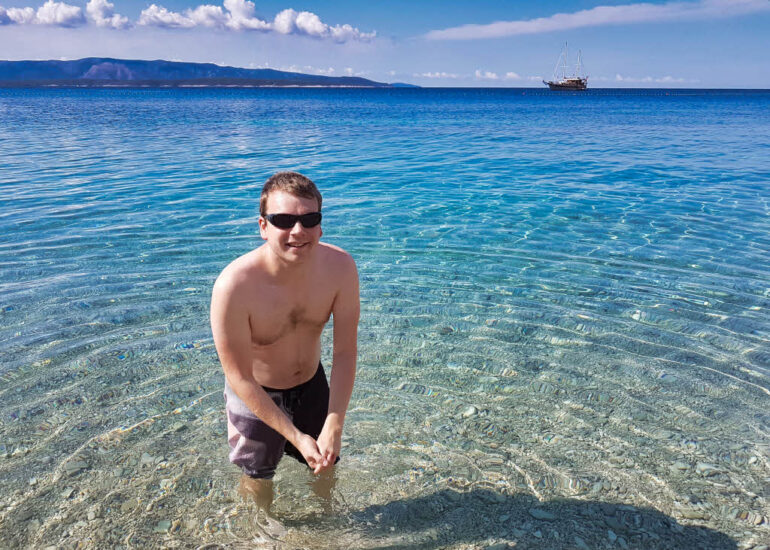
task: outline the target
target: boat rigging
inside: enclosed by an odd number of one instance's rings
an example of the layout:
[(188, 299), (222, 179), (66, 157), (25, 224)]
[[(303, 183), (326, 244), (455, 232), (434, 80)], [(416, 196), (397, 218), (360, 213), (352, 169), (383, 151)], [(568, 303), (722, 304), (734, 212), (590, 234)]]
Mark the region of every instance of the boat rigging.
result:
[(573, 75), (568, 75), (568, 56), (567, 43), (564, 47), (554, 69), (552, 80), (548, 81), (543, 80), (544, 84), (548, 85), (551, 90), (585, 90), (587, 86), (588, 75), (583, 75), (582, 60), (582, 53), (578, 51), (577, 61)]

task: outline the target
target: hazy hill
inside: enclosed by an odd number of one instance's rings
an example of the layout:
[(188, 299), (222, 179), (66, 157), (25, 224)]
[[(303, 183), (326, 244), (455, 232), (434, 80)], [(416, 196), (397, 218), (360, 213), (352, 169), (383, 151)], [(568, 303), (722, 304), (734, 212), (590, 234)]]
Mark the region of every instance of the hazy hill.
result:
[(269, 69), (249, 69), (223, 66), (207, 63), (190, 63), (159, 60), (127, 60), (108, 58), (86, 58), (69, 61), (0, 61), (0, 86), (74, 85), (79, 86), (152, 85), (173, 86), (196, 85), (295, 86), (391, 87), (391, 85), (357, 77), (335, 77), (288, 72)]

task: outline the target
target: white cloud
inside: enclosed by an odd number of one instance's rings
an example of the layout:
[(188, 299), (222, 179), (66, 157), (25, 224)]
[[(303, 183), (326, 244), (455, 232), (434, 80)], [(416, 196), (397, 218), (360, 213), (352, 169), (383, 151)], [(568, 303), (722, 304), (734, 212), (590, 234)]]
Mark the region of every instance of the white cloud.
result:
[(330, 26), (329, 31), (332, 39), (337, 42), (342, 43), (351, 40), (366, 42), (370, 41), (376, 37), (376, 30), (369, 33), (364, 33), (348, 24), (340, 25)]
[(328, 32), (329, 27), (323, 23), (317, 15), (306, 11), (296, 14), (296, 27), (302, 32), (312, 36), (322, 36)]
[(302, 66), (296, 65), (292, 65), (285, 67), (270, 67), (266, 65), (254, 67), (255, 68), (270, 68), (281, 71), (308, 74), (331, 76), (335, 73), (335, 69), (331, 67), (325, 68), (319, 68), (308, 65)]
[(487, 71), (482, 71), (478, 69), (475, 72), (475, 79), (480, 80), (498, 80), (499, 76), (495, 72)]
[(141, 12), (138, 24), (145, 26), (154, 26), (166, 28), (192, 28), (197, 24), (189, 18), (179, 13), (169, 11), (164, 7), (160, 7), (155, 4), (151, 4), (150, 7)]
[(86, 6), (86, 11), (90, 19), (99, 27), (108, 27), (117, 29), (126, 28), (130, 26), (128, 18), (114, 13), (114, 5), (106, 0), (90, 0)]
[(330, 38), (338, 42), (344, 42), (352, 40), (368, 41), (375, 37), (376, 33), (363, 33), (347, 24), (332, 26), (323, 23), (317, 15), (308, 11), (297, 12), (292, 9), (286, 9), (276, 14), (271, 29), (282, 34), (296, 34), (319, 38)]
[[(179, 12), (172, 11), (160, 5), (153, 4), (141, 11), (137, 25), (165, 28), (187, 28), (202, 27), (228, 29), (233, 31), (252, 30), (333, 40), (339, 43), (351, 41), (371, 41), (377, 32), (365, 33), (348, 24), (330, 25), (323, 22), (318, 15), (311, 12), (286, 9), (279, 12), (271, 23), (255, 16), (255, 4), (249, 0), (224, 0), (222, 6), (204, 4)], [(37, 10), (31, 7), (15, 8), (0, 8), (0, 25), (15, 24), (41, 24), (71, 27), (82, 25), (89, 21), (98, 26), (118, 29), (133, 26), (128, 18), (114, 13), (114, 4), (106, 0), (89, 0), (86, 6), (87, 20), (81, 8), (61, 2), (48, 0)]]
[(270, 31), (287, 35), (300, 35), (323, 39), (328, 38), (338, 42), (345, 42), (351, 40), (368, 41), (375, 37), (376, 33), (363, 33), (348, 24), (332, 26), (323, 23), (317, 14), (305, 11), (298, 12), (292, 9), (286, 9), (279, 12), (271, 23), (255, 17), (255, 4), (248, 0), (224, 0), (224, 11), (220, 6), (202, 5), (181, 13), (173, 12), (154, 4), (142, 11), (139, 22), (140, 25), (179, 28), (190, 28), (199, 26), (227, 28), (234, 30), (247, 30)]
[(234, 30), (257, 30), (268, 31), (271, 27), (269, 23), (254, 16), (255, 8), (254, 3), (248, 0), (224, 0), (224, 7), (229, 12), (228, 27)]
[(220, 6), (208, 5), (200, 5), (194, 9), (185, 11), (185, 16), (197, 26), (212, 27), (222, 27), (227, 23), (228, 17), (224, 12)]
[(365, 77), (370, 74), (370, 71), (361, 70), (357, 71), (350, 67), (346, 67), (344, 70), (345, 76)]
[(719, 18), (770, 11), (770, 2), (766, 0), (701, 0), (696, 2), (671, 2), (663, 4), (642, 3), (611, 6), (600, 6), (571, 13), (558, 13), (551, 16), (527, 20), (501, 21), (483, 25), (471, 24), (431, 31), (426, 34), (426, 38), (436, 40), (458, 40), (491, 38), (558, 31), (592, 26)]
[(700, 81), (687, 78), (675, 77), (669, 75), (661, 77), (656, 77), (648, 76), (642, 77), (624, 76), (617, 73), (613, 80), (605, 77), (597, 77), (593, 80), (602, 81), (610, 81), (628, 83), (651, 84), (651, 83), (664, 84), (675, 84), (696, 83)]
[(70, 5), (63, 2), (55, 2), (52, 0), (48, 0), (36, 10), (32, 7), (12, 8), (7, 9), (0, 7), (0, 25), (13, 24), (27, 24), (48, 25), (66, 27), (75, 27), (87, 23), (81, 7)]
[(684, 83), (691, 82), (690, 80), (682, 78), (677, 78), (670, 76), (664, 76), (664, 77), (656, 79), (655, 82), (662, 83)]
[(466, 79), (472, 77), (476, 80), (498, 81), (505, 80), (540, 80), (540, 77), (533, 76), (523, 77), (517, 73), (512, 71), (508, 71), (504, 75), (491, 71), (476, 69), (473, 75), (444, 72), (433, 72), (413, 73), (412, 76), (416, 78), (443, 79)]
[(7, 11), (7, 16), (10, 22), (18, 24), (32, 24), (36, 22), (36, 13), (34, 9), (30, 7), (26, 7), (24, 8), (9, 8)]
[(85, 18), (81, 8), (61, 2), (55, 2), (52, 0), (48, 0), (37, 10), (35, 23), (41, 24), (68, 27), (72, 27), (81, 25), (85, 23)]
[(630, 82), (645, 83), (649, 83), (653, 82), (653, 78), (650, 76), (640, 78), (630, 77), (624, 77), (620, 74), (616, 74), (615, 81), (620, 82)]
[(48, 0), (36, 10), (32, 7), (14, 8), (0, 8), (0, 24), (27, 24), (48, 25), (66, 27), (74, 27), (82, 25), (86, 22), (82, 9), (80, 7), (67, 4), (63, 2), (56, 2)]
[[(266, 62), (261, 64), (251, 63), (249, 64), (249, 68), (256, 69), (270, 69), (287, 72), (296, 72), (306, 74), (310, 74), (330, 76), (334, 76), (338, 71), (332, 67), (327, 67), (327, 68), (308, 65), (301, 66), (301, 65), (294, 64), (286, 66), (272, 66)], [(366, 74), (366, 72), (355, 72), (354, 69), (348, 67), (344, 69), (345, 76), (360, 76)]]
[[(446, 79), (454, 79), (461, 78), (461, 76), (457, 74), (453, 73), (441, 72), (426, 72), (424, 73), (414, 73), (412, 77), (437, 79), (439, 78)], [(393, 76), (393, 74), (390, 75)]]
[(272, 28), (277, 32), (283, 34), (291, 34), (295, 29), (296, 12), (292, 9), (286, 9), (277, 14), (274, 19)]

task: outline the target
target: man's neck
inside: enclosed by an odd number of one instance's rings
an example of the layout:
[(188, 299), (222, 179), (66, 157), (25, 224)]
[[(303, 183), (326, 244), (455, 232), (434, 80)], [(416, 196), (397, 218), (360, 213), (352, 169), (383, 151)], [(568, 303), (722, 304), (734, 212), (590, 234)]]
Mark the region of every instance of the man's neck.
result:
[(310, 268), (314, 255), (306, 257), (304, 262), (298, 263), (288, 263), (273, 253), (268, 245), (264, 245), (264, 261), (263, 265), (267, 275), (275, 279), (280, 283), (289, 283), (295, 280), (304, 278), (307, 274)]

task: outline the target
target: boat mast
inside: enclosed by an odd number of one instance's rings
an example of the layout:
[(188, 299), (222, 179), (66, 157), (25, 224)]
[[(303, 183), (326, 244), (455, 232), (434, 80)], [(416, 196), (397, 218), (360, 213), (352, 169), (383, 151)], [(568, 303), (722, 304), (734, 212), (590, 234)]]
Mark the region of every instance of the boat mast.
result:
[(582, 52), (583, 51), (579, 50), (577, 59), (577, 63), (575, 73), (575, 77), (580, 78), (582, 74)]
[(564, 51), (562, 51), (557, 61), (553, 71), (552, 80), (555, 81), (559, 80), (561, 78), (559, 75), (559, 69), (562, 68)]
[(567, 78), (568, 64), (568, 51), (567, 42), (565, 42), (563, 64), (562, 73), (561, 78), (563, 79)]
[(544, 84), (548, 85), (551, 90), (585, 90), (587, 86), (587, 76), (583, 76), (582, 57), (582, 50), (578, 51), (576, 63), (573, 74), (568, 67), (570, 66), (567, 41), (565, 42), (564, 47), (554, 69), (554, 73), (553, 80), (549, 81), (543, 80)]

